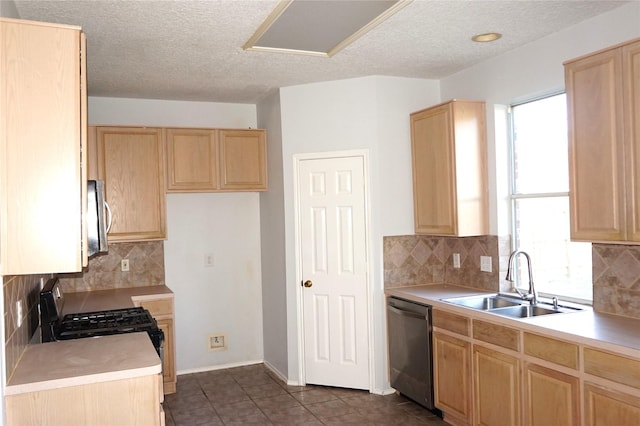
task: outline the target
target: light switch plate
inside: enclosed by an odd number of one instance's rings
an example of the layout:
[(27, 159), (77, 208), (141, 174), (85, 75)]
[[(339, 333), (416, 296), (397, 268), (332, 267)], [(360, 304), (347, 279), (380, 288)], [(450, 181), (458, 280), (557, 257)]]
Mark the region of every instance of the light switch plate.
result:
[(460, 264), (460, 253), (453, 253), (453, 268), (457, 268), (456, 269), (461, 267)]
[(492, 272), (492, 258), (489, 256), (481, 256), (480, 259), (480, 270), (484, 272)]

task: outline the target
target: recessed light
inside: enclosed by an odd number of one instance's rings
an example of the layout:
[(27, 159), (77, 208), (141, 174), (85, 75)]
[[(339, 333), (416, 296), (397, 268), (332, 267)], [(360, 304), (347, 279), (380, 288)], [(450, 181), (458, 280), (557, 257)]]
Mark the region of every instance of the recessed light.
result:
[(479, 34), (472, 37), (472, 40), (476, 42), (489, 42), (497, 40), (502, 37), (502, 34), (493, 32), (488, 33), (480, 34)]

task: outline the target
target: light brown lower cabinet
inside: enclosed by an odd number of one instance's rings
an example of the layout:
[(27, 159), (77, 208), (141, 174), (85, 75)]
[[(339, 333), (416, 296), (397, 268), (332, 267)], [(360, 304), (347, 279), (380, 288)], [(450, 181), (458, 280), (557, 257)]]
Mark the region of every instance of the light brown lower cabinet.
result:
[(445, 421), (453, 425), (514, 426), (640, 426), (640, 357), (589, 346), (573, 341), (522, 330), (514, 324), (496, 323), (433, 309), (434, 329), (433, 338), (435, 406), (444, 412)]
[(520, 362), (516, 357), (480, 346), (474, 346), (473, 353), (473, 369), (475, 388), (475, 412), (476, 424), (484, 425), (511, 426), (521, 424), (520, 407)]
[(150, 375), (141, 377), (45, 390), (6, 396), (6, 417), (8, 426), (81, 426), (90, 425), (95, 426), (132, 425), (148, 426), (163, 425), (164, 414), (162, 406), (163, 396), (159, 386), (161, 379), (160, 375)]
[(631, 426), (640, 424), (640, 397), (634, 396), (590, 383), (585, 383), (584, 388), (584, 395), (586, 426)]
[(174, 301), (173, 297), (161, 297), (151, 300), (148, 296), (144, 299), (133, 298), (134, 305), (143, 307), (149, 311), (156, 321), (159, 328), (163, 331), (165, 340), (164, 339), (163, 357), (162, 361), (164, 394), (171, 394), (176, 392), (177, 379), (175, 365), (175, 354)]
[(531, 363), (526, 363), (524, 370), (525, 423), (530, 426), (580, 426), (580, 385), (579, 378), (555, 370)]
[(471, 373), (471, 345), (467, 342), (444, 334), (434, 333), (433, 337), (435, 397), (435, 405), (446, 413), (446, 421), (458, 425), (470, 425), (472, 421), (472, 396)]

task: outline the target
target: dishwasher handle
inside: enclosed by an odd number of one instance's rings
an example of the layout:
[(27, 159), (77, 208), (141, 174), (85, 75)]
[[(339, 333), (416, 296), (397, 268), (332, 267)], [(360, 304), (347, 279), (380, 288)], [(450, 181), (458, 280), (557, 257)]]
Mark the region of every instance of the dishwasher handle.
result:
[(388, 309), (397, 314), (403, 316), (426, 320), (427, 319), (426, 315), (424, 315), (417, 313), (409, 311), (406, 311), (390, 305), (388, 305)]

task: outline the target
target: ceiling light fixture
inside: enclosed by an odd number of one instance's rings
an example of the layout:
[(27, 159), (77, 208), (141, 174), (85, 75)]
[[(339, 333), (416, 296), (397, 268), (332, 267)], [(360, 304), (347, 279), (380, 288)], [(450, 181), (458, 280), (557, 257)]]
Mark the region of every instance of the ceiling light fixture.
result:
[(501, 38), (502, 34), (494, 32), (490, 32), (488, 33), (473, 35), (472, 40), (476, 42), (489, 42), (497, 40)]

